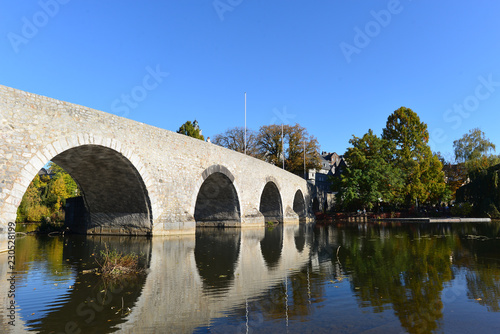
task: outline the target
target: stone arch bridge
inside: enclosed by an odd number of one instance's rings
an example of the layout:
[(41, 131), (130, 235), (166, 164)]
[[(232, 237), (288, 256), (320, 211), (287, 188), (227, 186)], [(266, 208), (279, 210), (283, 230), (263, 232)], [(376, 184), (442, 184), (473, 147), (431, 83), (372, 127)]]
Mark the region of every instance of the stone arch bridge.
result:
[(0, 85), (0, 234), (5, 234), (9, 222), (15, 222), (17, 209), (28, 186), (40, 169), (49, 161), (55, 162), (68, 172), (79, 185), (83, 195), (79, 205), (74, 205), (73, 229), (81, 233), (149, 235), (192, 234), (197, 226), (264, 226), (266, 221), (294, 223), (311, 218), (311, 206), (316, 190), (302, 178), (264, 162), (210, 143), (85, 107), (6, 87)]

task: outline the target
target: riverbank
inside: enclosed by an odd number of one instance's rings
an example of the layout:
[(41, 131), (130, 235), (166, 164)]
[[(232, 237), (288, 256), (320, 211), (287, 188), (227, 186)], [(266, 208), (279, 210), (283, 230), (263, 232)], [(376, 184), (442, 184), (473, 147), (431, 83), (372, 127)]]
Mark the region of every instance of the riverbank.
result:
[(427, 223), (486, 223), (491, 222), (491, 218), (433, 218), (426, 217), (422, 218), (383, 218), (372, 221), (391, 221), (404, 222)]
[(415, 223), (488, 223), (493, 220), (490, 218), (471, 218), (455, 217), (443, 216), (419, 217), (411, 216), (407, 214), (395, 213), (376, 214), (367, 212), (368, 213), (334, 213), (330, 214), (320, 213), (316, 214), (316, 220), (327, 223), (336, 221), (355, 222), (353, 223), (362, 222), (392, 222)]

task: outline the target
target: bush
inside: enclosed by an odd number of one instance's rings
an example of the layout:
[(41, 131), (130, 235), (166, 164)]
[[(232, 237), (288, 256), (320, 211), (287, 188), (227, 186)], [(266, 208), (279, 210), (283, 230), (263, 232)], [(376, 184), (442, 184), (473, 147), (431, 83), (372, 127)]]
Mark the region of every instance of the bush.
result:
[(467, 217), (471, 216), (473, 209), (472, 205), (470, 203), (464, 202), (466, 203), (459, 203), (454, 205), (451, 209), (451, 213), (453, 216), (466, 217)]
[(26, 219), (31, 222), (37, 222), (42, 221), (43, 218), (48, 217), (50, 216), (50, 212), (49, 208), (46, 207), (41, 205), (35, 205), (35, 206), (27, 208)]
[(139, 257), (136, 253), (124, 254), (115, 250), (110, 250), (106, 244), (105, 249), (100, 251), (100, 259), (95, 259), (100, 268), (99, 271), (103, 276), (108, 277), (115, 277), (130, 274), (139, 273), (143, 270), (139, 266)]

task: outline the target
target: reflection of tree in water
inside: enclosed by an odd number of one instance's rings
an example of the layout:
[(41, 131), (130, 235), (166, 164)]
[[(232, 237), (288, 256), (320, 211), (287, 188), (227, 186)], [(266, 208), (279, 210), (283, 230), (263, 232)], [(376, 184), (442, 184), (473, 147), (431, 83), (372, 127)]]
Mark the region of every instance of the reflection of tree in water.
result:
[(466, 278), (468, 290), (468, 297), (475, 300), (481, 305), (487, 307), (490, 312), (500, 312), (500, 270), (498, 264), (494, 266), (486, 265), (479, 265), (474, 271), (470, 271), (466, 274)]
[(468, 297), (483, 306), (487, 307), (488, 311), (496, 312), (500, 312), (500, 255), (498, 252), (500, 241), (498, 238), (500, 234), (500, 224), (495, 223), (489, 224), (466, 225), (461, 234), (461, 238), (460, 261), (457, 263), (466, 270), (467, 293)]
[(442, 317), (442, 309), (441, 294), (444, 283), (452, 280), (453, 276), (450, 259), (454, 241), (452, 237), (431, 238), (426, 235), (434, 235), (440, 231), (428, 231), (417, 229), (411, 231), (392, 228), (392, 238), (385, 238), (384, 227), (374, 226), (366, 229), (360, 238), (359, 229), (343, 236), (351, 236), (351, 240), (347, 240), (349, 245), (344, 264), (345, 269), (351, 273), (351, 282), (353, 290), (359, 299), (361, 307), (372, 306), (375, 312), (381, 312), (391, 306), (402, 325), (411, 333), (425, 333), (433, 331), (439, 328), (439, 322)]

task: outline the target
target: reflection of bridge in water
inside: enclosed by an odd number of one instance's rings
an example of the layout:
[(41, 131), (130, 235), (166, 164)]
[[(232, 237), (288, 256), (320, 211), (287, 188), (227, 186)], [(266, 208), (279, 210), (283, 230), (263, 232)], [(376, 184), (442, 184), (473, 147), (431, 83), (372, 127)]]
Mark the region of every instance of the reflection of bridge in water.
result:
[[(172, 333), (191, 332), (197, 327), (207, 325), (215, 318), (223, 317), (224, 313), (244, 304), (248, 299), (259, 296), (274, 286), (284, 281), (291, 272), (299, 270), (309, 262), (310, 246), (306, 241), (306, 225), (277, 227), (273, 230), (253, 229), (224, 232), (201, 231), (196, 237), (192, 236), (174, 237), (166, 239), (155, 238), (152, 249), (150, 273), (147, 278), (141, 295), (127, 321), (120, 327), (123, 331), (132, 333), (139, 328), (144, 330), (160, 328)], [(204, 248), (215, 246), (212, 252), (206, 250), (198, 251), (198, 240), (203, 240)], [(216, 261), (225, 261), (217, 266)]]
[[(73, 281), (73, 287), (59, 290), (64, 296), (54, 292), (39, 296), (34, 306), (28, 290), (40, 282), (29, 281), (28, 274), (33, 268), (24, 267), (22, 261), (18, 264), (25, 273), (17, 275), (18, 284), (30, 288), (18, 288), (16, 299), (16, 327), (8, 326), (5, 311), (0, 311), (1, 333), (17, 333), (28, 329), (42, 332), (65, 332), (65, 325), (87, 331), (109, 332), (118, 327), (124, 332), (137, 332), (138, 328), (150, 333), (164, 328), (168, 332), (191, 332), (198, 327), (209, 325), (214, 319), (223, 317), (225, 313), (243, 307), (247, 301), (260, 296), (283, 283), (288, 284), (290, 275), (304, 268), (309, 261), (311, 249), (311, 225), (286, 225), (280, 224), (271, 229), (202, 229), (195, 235), (147, 238), (136, 237), (90, 236), (75, 236), (58, 240), (63, 248), (57, 264), (67, 263), (68, 281)], [(82, 274), (83, 270), (91, 268), (94, 254), (107, 246), (120, 251), (127, 250), (144, 254), (148, 269), (146, 278), (126, 283), (122, 291), (113, 292), (113, 287), (104, 287), (101, 278), (92, 274)], [(2, 284), (0, 289), (2, 305), (8, 305), (7, 284)], [(5, 257), (1, 259), (0, 274), (5, 277), (7, 270), (7, 262)], [(123, 304), (124, 309), (130, 308), (132, 312), (128, 316), (115, 313)], [(285, 315), (284, 306), (276, 305), (277, 310), (282, 308)]]

